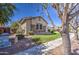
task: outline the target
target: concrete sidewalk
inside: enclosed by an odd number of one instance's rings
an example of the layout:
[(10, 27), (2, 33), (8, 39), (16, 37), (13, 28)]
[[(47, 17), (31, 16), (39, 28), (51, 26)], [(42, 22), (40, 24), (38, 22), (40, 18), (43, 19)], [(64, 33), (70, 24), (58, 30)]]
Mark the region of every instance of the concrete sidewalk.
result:
[[(45, 55), (48, 51), (57, 47), (61, 45), (62, 43), (62, 38), (59, 38), (53, 41), (47, 42), (43, 44), (36, 46), (33, 47), (27, 50), (25, 50), (15, 54), (16, 55)], [(71, 40), (74, 35), (73, 33), (70, 33), (70, 36)]]

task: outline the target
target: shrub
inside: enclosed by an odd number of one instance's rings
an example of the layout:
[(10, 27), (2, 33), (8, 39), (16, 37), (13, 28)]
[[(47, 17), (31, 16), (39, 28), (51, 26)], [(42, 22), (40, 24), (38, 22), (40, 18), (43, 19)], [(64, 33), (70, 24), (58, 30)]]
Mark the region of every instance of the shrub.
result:
[(0, 29), (0, 34), (1, 34), (5, 31), (3, 29)]
[(54, 34), (56, 34), (54, 29), (53, 31), (52, 29), (51, 33)]
[(29, 35), (34, 35), (34, 32), (33, 31), (29, 31)]
[(52, 30), (51, 32), (53, 35), (54, 31), (54, 30)]
[(49, 32), (51, 32), (49, 28), (48, 31)]
[(40, 39), (41, 38), (33, 38), (32, 40), (37, 44), (41, 44), (42, 43)]
[(36, 42), (40, 40), (40, 38), (33, 38), (33, 41)]

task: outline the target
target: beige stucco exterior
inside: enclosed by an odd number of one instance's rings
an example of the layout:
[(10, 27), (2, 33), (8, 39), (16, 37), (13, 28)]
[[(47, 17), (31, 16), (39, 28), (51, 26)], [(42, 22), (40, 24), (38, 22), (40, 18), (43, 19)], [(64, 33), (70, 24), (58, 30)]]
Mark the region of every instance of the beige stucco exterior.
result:
[[(41, 17), (34, 17), (30, 18), (26, 19), (26, 18), (21, 21), (20, 20), (21, 26), (21, 27), (24, 31), (24, 35), (26, 35), (30, 32), (28, 31), (33, 31), (34, 33), (41, 32), (46, 32), (47, 31), (47, 27), (48, 23)], [(37, 24), (41, 24), (41, 26), (38, 26), (37, 25)], [(35, 28), (37, 27), (40, 29), (37, 29)], [(40, 28), (39, 27), (41, 27), (41, 30)]]

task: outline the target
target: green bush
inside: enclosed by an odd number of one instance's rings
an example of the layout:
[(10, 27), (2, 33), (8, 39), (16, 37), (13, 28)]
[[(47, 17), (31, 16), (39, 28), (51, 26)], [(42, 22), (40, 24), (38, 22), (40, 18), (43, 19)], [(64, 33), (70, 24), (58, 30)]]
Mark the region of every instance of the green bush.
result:
[(49, 32), (51, 32), (49, 28), (48, 31)]
[(40, 38), (33, 38), (33, 41), (36, 42), (40, 40)]
[(57, 31), (53, 30), (50, 32), (53, 34), (57, 34), (55, 32)]
[(54, 30), (52, 30), (51, 32), (53, 35), (54, 31)]
[(41, 44), (42, 43), (40, 39), (41, 38), (33, 38), (32, 40), (37, 44)]

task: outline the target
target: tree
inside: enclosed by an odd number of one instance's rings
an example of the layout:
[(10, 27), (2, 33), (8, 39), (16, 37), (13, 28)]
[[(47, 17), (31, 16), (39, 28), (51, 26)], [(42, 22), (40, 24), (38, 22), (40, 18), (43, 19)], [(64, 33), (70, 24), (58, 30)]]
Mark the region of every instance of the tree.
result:
[(10, 17), (12, 17), (15, 9), (17, 8), (12, 4), (10, 3), (0, 3), (0, 25), (3, 25), (9, 22), (10, 21), (11, 21)]
[(13, 33), (16, 33), (17, 29), (18, 31), (19, 25), (17, 20), (16, 22), (12, 22), (11, 26), (9, 27), (11, 28)]
[(70, 24), (74, 33), (74, 36), (76, 40), (79, 40), (78, 36), (78, 32), (79, 22), (78, 16), (76, 16), (73, 21), (72, 19), (70, 22)]
[[(62, 22), (62, 24), (61, 28), (57, 28), (53, 22), (55, 30), (58, 30), (56, 31), (60, 32), (62, 38), (64, 49), (64, 54), (71, 54), (71, 44), (70, 39), (69, 32), (68, 28), (69, 30), (69, 21), (73, 19), (73, 18), (79, 14), (79, 9), (76, 10), (77, 7), (78, 9), (79, 5), (79, 4), (75, 4), (71, 3), (72, 4), (67, 3), (63, 3), (61, 4), (57, 3), (53, 3), (52, 5), (51, 3), (52, 8), (54, 8), (56, 10), (58, 15)], [(52, 20), (50, 16), (49, 12), (47, 12), (47, 16), (48, 16), (50, 20)], [(45, 10), (47, 11), (46, 7)], [(45, 4), (45, 6), (46, 6), (46, 5)]]

